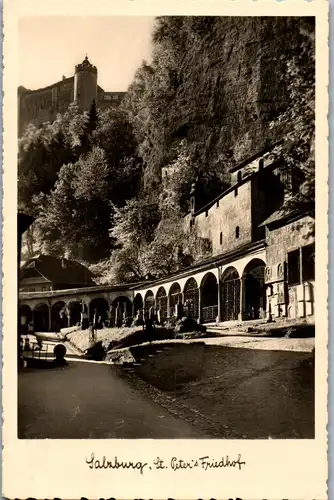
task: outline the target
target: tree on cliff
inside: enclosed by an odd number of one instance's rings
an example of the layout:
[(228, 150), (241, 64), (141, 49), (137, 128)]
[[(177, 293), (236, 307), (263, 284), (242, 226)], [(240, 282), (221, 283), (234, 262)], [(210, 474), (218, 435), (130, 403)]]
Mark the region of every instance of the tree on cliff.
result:
[(94, 102), (86, 115), (80, 114), (75, 104), (63, 115), (59, 115), (54, 123), (45, 125), (39, 129), (32, 127), (28, 128), (29, 136), (25, 135), (22, 140), (19, 159), (19, 200), (26, 207), (30, 207), (37, 219), (36, 223), (46, 251), (62, 255), (65, 251), (72, 252), (72, 255), (93, 261), (108, 255), (112, 246), (109, 236), (110, 220), (113, 205), (122, 206), (127, 200), (138, 194), (141, 174), (141, 162), (136, 155), (136, 146), (130, 126), (124, 113), (112, 110), (97, 111)]
[(286, 72), (284, 78), (288, 80), (288, 85), (290, 104), (287, 108), (270, 126), (280, 132), (284, 140), (279, 152), (282, 157), (286, 170), (290, 173), (288, 186), (291, 190), (291, 195), (298, 194), (298, 196), (291, 196), (291, 202), (295, 201), (299, 204), (307, 204), (311, 206), (315, 201), (315, 151), (314, 147), (315, 135), (315, 30), (314, 19), (299, 19), (297, 24), (301, 40), (298, 52), (291, 46), (291, 53), (285, 57)]
[(108, 229), (110, 212), (108, 196), (108, 166), (104, 151), (95, 147), (91, 152), (81, 158), (75, 163), (62, 166), (54, 189), (51, 193), (40, 200), (40, 214), (39, 223), (42, 230), (43, 239), (50, 252), (57, 251), (61, 248), (73, 256), (86, 260), (93, 258), (102, 258), (110, 248)]

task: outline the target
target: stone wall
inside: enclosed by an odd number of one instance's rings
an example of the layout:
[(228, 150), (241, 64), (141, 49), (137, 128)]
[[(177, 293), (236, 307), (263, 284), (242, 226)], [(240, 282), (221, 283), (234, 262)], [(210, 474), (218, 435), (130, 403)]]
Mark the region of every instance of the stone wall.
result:
[[(251, 199), (251, 183), (247, 182), (229, 192), (206, 211), (202, 212), (194, 218), (194, 228), (200, 237), (207, 238), (212, 242), (212, 254), (216, 255), (233, 250), (252, 241)], [(239, 236), (236, 238), (236, 228), (239, 227)]]
[[(306, 22), (303, 18), (279, 17), (264, 17), (220, 17), (214, 24), (210, 42), (199, 44), (197, 49), (184, 63), (184, 86), (179, 94), (186, 99), (193, 98), (193, 113), (191, 117), (191, 129), (187, 136), (189, 142), (194, 137), (198, 144), (203, 136), (204, 161), (214, 164), (226, 161), (226, 154), (231, 159), (232, 165), (257, 151), (282, 138), (282, 132), (270, 127), (270, 123), (291, 104), (289, 100), (289, 81), (286, 77), (285, 59), (297, 54), (301, 44), (302, 23)], [(175, 108), (179, 116), (173, 116), (172, 128), (175, 128), (175, 120), (180, 122), (180, 129), (189, 122), (188, 109), (182, 114), (182, 101), (180, 97), (180, 108)], [(307, 22), (314, 24), (314, 20), (310, 17)], [(191, 71), (192, 79), (186, 78)], [(212, 45), (220, 48), (213, 50)], [(211, 145), (206, 148), (205, 143)]]
[(279, 228), (270, 231), (267, 229), (267, 266), (278, 264), (287, 260), (287, 253), (302, 246), (313, 243), (315, 241), (314, 228), (314, 218), (307, 216), (303, 218)]
[[(20, 137), (28, 124), (31, 123), (38, 127), (47, 122), (53, 122), (56, 118), (57, 114), (66, 112), (69, 106), (74, 100), (74, 76), (60, 81), (50, 86), (34, 91), (27, 90), (20, 87), (18, 94), (18, 132)], [(119, 106), (126, 92), (106, 92), (100, 87), (98, 87), (98, 92), (94, 94), (97, 98), (97, 104), (99, 108), (107, 108)], [(80, 88), (81, 97), (80, 102), (83, 108), (90, 98), (86, 99), (86, 90), (85, 85), (86, 81), (84, 79)], [(93, 94), (91, 89), (90, 94)]]
[(315, 242), (314, 229), (314, 218), (307, 216), (303, 218), (270, 231), (267, 228), (267, 263), (266, 276), (267, 290), (267, 298), (270, 305), (271, 312), (274, 317), (302, 318), (311, 319), (314, 317), (315, 287), (315, 281), (312, 280), (295, 285), (288, 285), (287, 268), (288, 253)]
[(55, 120), (58, 113), (64, 113), (70, 104), (74, 99), (74, 78), (72, 77), (45, 88), (34, 91), (19, 91), (19, 114), (18, 118), (19, 124), (19, 136), (23, 133), (26, 126), (31, 123), (38, 127), (43, 123), (49, 121), (51, 122)]

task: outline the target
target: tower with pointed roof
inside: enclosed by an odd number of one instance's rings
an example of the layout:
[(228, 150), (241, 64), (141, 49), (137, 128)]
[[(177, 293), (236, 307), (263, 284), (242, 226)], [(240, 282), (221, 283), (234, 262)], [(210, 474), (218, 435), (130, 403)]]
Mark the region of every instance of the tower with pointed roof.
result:
[(87, 54), (82, 63), (75, 66), (74, 85), (74, 99), (77, 103), (81, 111), (88, 110), (93, 100), (97, 101), (97, 70), (96, 66), (92, 65), (89, 60)]

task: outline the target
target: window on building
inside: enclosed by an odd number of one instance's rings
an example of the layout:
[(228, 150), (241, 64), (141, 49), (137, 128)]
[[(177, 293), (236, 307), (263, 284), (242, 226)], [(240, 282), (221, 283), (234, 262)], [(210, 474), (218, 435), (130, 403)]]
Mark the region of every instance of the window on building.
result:
[(238, 188), (236, 187), (234, 191), (234, 196), (236, 197), (238, 194)]
[(222, 245), (223, 240), (223, 236), (221, 231), (220, 233), (220, 245)]
[(316, 279), (315, 278), (315, 244), (313, 244), (302, 247), (301, 251), (302, 255), (302, 282), (307, 281)]
[(263, 158), (259, 160), (259, 170), (263, 169), (264, 165), (264, 159)]
[(218, 209), (219, 205), (219, 199), (216, 203), (216, 206)]
[(306, 281), (315, 280), (315, 245), (311, 244), (300, 248), (288, 253), (288, 285), (295, 285), (300, 284)]
[(297, 249), (293, 251), (288, 253), (288, 283), (289, 285), (293, 285), (300, 284), (300, 249)]
[(205, 217), (208, 217), (208, 211), (205, 212)]
[(238, 171), (237, 176), (237, 181), (238, 183), (241, 182), (242, 178), (242, 174), (241, 171)]
[(240, 230), (239, 226), (237, 226), (235, 231), (236, 239), (238, 239), (239, 238)]

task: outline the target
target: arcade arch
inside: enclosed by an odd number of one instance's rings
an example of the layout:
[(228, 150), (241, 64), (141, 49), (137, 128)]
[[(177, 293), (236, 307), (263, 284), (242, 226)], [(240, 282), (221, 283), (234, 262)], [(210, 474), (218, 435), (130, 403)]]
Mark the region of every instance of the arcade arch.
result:
[(39, 332), (47, 332), (50, 330), (49, 313), (49, 306), (45, 303), (41, 303), (36, 305), (33, 311), (33, 315), (34, 331)]
[(120, 296), (115, 298), (111, 304), (111, 316), (109, 320), (112, 326), (120, 327), (123, 323), (126, 318), (131, 318), (132, 314), (132, 304), (129, 298), (125, 296)]
[(75, 326), (81, 322), (81, 319), (82, 305), (80, 301), (71, 301), (66, 305), (67, 311), (67, 315), (68, 325), (69, 327), (74, 326)]
[(222, 320), (227, 321), (238, 320), (240, 312), (240, 279), (239, 274), (235, 267), (231, 266), (225, 270), (223, 274), (221, 279), (222, 287), (222, 299), (221, 301), (222, 305)]
[(143, 309), (143, 299), (141, 294), (139, 293), (137, 293), (134, 299), (134, 307), (133, 305), (134, 310), (134, 314), (135, 316), (138, 312), (139, 311)]
[(54, 332), (58, 332), (63, 328), (67, 327), (67, 320), (68, 322), (67, 315), (65, 309), (66, 305), (64, 301), (59, 301), (54, 304), (53, 305), (51, 309), (51, 330)]
[(28, 333), (28, 326), (29, 324), (32, 320), (32, 312), (31, 308), (27, 305), (23, 304), (19, 306), (19, 323), (20, 333), (24, 334)]
[(177, 314), (177, 305), (182, 304), (182, 292), (179, 283), (175, 282), (174, 282), (170, 288), (169, 293), (169, 306), (170, 310), (169, 314), (172, 316), (176, 316)]
[(196, 280), (192, 277), (187, 280), (185, 284), (183, 292), (184, 302), (184, 306), (186, 306), (191, 315), (193, 319), (197, 320), (199, 317), (199, 289)]
[(149, 313), (150, 308), (153, 307), (154, 309), (154, 295), (152, 290), (148, 290), (145, 295), (144, 303), (144, 307), (145, 313), (147, 316)]
[(254, 258), (245, 267), (242, 278), (243, 286), (243, 304), (242, 319), (247, 320), (260, 319), (265, 317), (266, 307), (265, 273), (265, 264), (262, 259)]
[(201, 319), (203, 323), (207, 322), (211, 322), (215, 321), (218, 316), (218, 282), (216, 276), (211, 272), (209, 272), (203, 277), (200, 288), (201, 298)]
[(159, 322), (161, 323), (167, 320), (168, 312), (167, 296), (165, 288), (162, 286), (158, 289), (156, 297), (156, 302), (158, 317)]
[(90, 321), (93, 322), (95, 313), (96, 313), (97, 319), (101, 318), (100, 319), (99, 323), (103, 324), (108, 318), (109, 305), (106, 299), (102, 297), (98, 297), (91, 300), (89, 308), (90, 316)]

